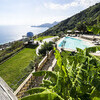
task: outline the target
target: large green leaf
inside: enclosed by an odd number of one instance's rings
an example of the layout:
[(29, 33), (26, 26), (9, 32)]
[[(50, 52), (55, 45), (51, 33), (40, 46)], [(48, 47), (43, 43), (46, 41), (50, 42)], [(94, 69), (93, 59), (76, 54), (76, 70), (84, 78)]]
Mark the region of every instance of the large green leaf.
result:
[(46, 75), (49, 76), (44, 78), (46, 78), (51, 77), (56, 80), (57, 80), (57, 76), (56, 72), (50, 71), (38, 71), (40, 72), (35, 72), (34, 71), (33, 76), (41, 76)]
[(37, 72), (33, 72), (33, 74), (32, 72), (33, 76), (44, 76), (46, 73), (46, 71), (41, 71)]
[(49, 80), (43, 80), (42, 84), (40, 84), (44, 87), (46, 87), (50, 89), (51, 88), (53, 88), (54, 84), (55, 86), (54, 82), (53, 82)]
[(91, 32), (93, 29), (93, 27), (91, 26), (87, 26), (87, 30)]
[(27, 91), (27, 93), (31, 94), (43, 92), (43, 91), (47, 89), (44, 87), (36, 87), (34, 88), (33, 88)]
[(99, 34), (100, 32), (100, 27), (96, 26), (87, 26), (87, 30), (90, 32), (93, 32), (95, 34)]
[(58, 94), (50, 92), (45, 92), (43, 93), (37, 93), (23, 98), (20, 100), (65, 100), (58, 95)]
[(55, 53), (55, 57), (57, 60), (57, 64), (61, 70), (62, 62), (61, 56), (58, 50), (57, 51), (55, 47), (54, 49), (55, 51), (54, 55)]
[(81, 56), (84, 52), (82, 49), (78, 48), (76, 48), (77, 52), (81, 54)]
[(87, 47), (87, 52), (91, 53), (92, 52), (96, 52), (97, 51), (97, 47), (89, 47), (88, 49)]

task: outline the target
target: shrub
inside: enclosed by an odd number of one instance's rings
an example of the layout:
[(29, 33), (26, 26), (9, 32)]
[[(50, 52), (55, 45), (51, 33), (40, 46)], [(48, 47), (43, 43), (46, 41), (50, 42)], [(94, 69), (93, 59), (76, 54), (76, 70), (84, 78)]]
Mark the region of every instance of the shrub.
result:
[(45, 42), (44, 45), (41, 46), (41, 49), (39, 49), (39, 54), (42, 54), (40, 55), (45, 56), (47, 51), (49, 51), (53, 49), (53, 44), (52, 46), (53, 42), (48, 42), (50, 43)]
[(22, 45), (23, 47), (23, 42), (21, 41), (17, 41), (15, 42), (11, 45), (11, 49), (14, 50), (17, 48), (21, 47)]

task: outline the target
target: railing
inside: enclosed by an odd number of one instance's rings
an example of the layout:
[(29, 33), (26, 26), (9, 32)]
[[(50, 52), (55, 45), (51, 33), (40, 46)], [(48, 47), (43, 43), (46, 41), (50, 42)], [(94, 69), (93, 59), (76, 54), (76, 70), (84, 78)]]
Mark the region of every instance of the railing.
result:
[[(24, 81), (16, 90), (14, 93), (17, 97), (18, 98), (19, 98), (23, 97), (25, 93), (31, 86), (30, 86), (34, 81), (35, 77), (31, 74), (36, 71), (34, 69)], [(43, 59), (39, 64), (38, 67), (38, 71), (41, 70), (47, 61), (52, 55), (53, 54), (53, 50), (51, 50)]]

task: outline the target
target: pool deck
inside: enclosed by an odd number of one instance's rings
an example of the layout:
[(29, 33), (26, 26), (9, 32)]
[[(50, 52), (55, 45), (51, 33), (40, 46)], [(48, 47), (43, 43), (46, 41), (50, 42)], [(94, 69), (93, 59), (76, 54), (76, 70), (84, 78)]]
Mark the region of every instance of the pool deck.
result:
[(86, 39), (84, 39), (80, 37), (71, 37), (74, 38), (79, 39), (88, 43), (92, 46), (90, 47), (95, 46), (97, 46), (91, 42), (93, 42), (93, 41)]
[(99, 39), (100, 39), (100, 36), (92, 35), (81, 35), (81, 36), (89, 38), (92, 40), (94, 39), (92, 38)]
[[(84, 41), (90, 45), (92, 46), (90, 47), (95, 46), (92, 42), (93, 42), (93, 41), (81, 38), (82, 37), (71, 37), (77, 39)], [(56, 42), (58, 50), (61, 52), (62, 47), (58, 47), (58, 44), (62, 41), (63, 41), (65, 37), (62, 38), (58, 41)], [(74, 52), (72, 51), (77, 52), (76, 50), (68, 48), (62, 48), (67, 51), (71, 51)], [(66, 37), (67, 37), (67, 36), (66, 35)]]

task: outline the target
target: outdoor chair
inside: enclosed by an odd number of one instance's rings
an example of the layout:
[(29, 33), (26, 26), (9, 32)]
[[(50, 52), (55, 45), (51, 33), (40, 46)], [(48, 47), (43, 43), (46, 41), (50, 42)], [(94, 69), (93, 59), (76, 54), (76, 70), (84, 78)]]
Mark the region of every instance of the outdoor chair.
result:
[(100, 45), (100, 39), (99, 40), (95, 40), (95, 41), (91, 43), (94, 43), (96, 45)]

